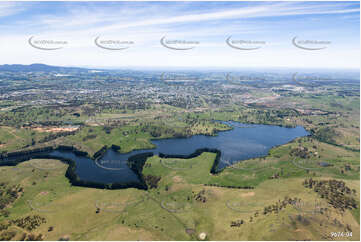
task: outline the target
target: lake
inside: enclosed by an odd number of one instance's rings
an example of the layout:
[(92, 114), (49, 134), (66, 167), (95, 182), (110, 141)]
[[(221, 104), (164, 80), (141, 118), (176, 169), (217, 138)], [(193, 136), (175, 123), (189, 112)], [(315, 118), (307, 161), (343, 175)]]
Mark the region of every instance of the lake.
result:
[(87, 157), (75, 155), (72, 151), (55, 150), (45, 153), (54, 156), (58, 156), (76, 161), (76, 172), (81, 180), (103, 183), (126, 182), (138, 182), (139, 180), (137, 176), (128, 166), (126, 162), (130, 156), (141, 153), (148, 152), (152, 152), (156, 155), (160, 153), (169, 154), (188, 155), (201, 148), (214, 148), (221, 151), (221, 157), (218, 169), (224, 168), (228, 164), (233, 164), (240, 161), (267, 155), (269, 150), (273, 147), (288, 143), (298, 137), (305, 136), (309, 134), (303, 127), (287, 128), (278, 126), (266, 125), (255, 125), (243, 124), (229, 121), (225, 123), (233, 127), (231, 130), (219, 132), (217, 136), (196, 135), (185, 138), (175, 138), (152, 140), (152, 143), (156, 145), (156, 149), (149, 149), (137, 150), (127, 153), (118, 153), (112, 149), (108, 149), (102, 158), (96, 161)]

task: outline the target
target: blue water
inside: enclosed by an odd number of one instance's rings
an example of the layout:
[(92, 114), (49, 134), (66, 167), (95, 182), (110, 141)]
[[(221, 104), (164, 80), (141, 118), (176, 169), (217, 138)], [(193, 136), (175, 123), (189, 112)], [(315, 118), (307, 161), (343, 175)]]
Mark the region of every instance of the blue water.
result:
[(73, 152), (56, 150), (49, 153), (50, 155), (59, 156), (72, 159), (76, 162), (76, 172), (80, 179), (88, 181), (106, 183), (139, 181), (137, 175), (127, 166), (126, 162), (130, 156), (141, 153), (147, 152), (183, 155), (188, 155), (201, 148), (215, 148), (221, 151), (221, 158), (219, 168), (223, 168), (227, 165), (244, 160), (267, 155), (268, 151), (273, 147), (287, 143), (298, 137), (305, 136), (309, 133), (302, 127), (290, 128), (268, 125), (247, 125), (235, 122), (224, 122), (234, 128), (227, 131), (219, 132), (217, 136), (213, 136), (197, 135), (186, 138), (175, 138), (152, 140), (156, 147), (155, 149), (138, 150), (123, 154), (117, 152), (109, 148), (103, 157), (96, 162), (89, 158), (75, 155)]

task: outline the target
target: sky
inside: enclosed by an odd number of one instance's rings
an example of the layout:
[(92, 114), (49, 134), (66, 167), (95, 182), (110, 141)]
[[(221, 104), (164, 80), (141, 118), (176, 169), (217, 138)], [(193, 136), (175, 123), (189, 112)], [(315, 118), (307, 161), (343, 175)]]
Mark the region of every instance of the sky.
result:
[[(63, 66), (76, 66), (106, 68), (156, 67), (225, 68), (258, 68), (271, 67), (345, 69), (360, 68), (360, 2), (355, 2), (0, 2), (0, 64), (23, 64), (40, 63)], [(189, 44), (173, 44), (169, 41), (185, 41)], [(44, 44), (43, 40), (61, 43), (51, 44)], [(123, 43), (109, 45), (109, 40)], [(44, 50), (44, 48), (60, 48), (52, 50)], [(126, 47), (126, 49), (114, 50)]]

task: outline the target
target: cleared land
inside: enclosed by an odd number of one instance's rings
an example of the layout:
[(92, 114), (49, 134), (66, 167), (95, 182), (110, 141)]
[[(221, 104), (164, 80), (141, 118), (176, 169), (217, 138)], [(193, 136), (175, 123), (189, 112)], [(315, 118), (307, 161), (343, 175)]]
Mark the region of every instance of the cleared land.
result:
[[(339, 239), (356, 240), (360, 238), (357, 220), (357, 210), (347, 210), (343, 213), (331, 207), (313, 191), (306, 188), (302, 185), (305, 176), (315, 179), (337, 178), (346, 182), (347, 186), (356, 190), (355, 199), (359, 198), (359, 182), (351, 172), (348, 178), (341, 178), (330, 168), (325, 168), (324, 176), (322, 170), (313, 175), (283, 159), (276, 161), (274, 156), (286, 155), (289, 147), (300, 143), (295, 142), (273, 149), (270, 156), (258, 162), (274, 168), (271, 172), (251, 172), (240, 169), (228, 168), (218, 175), (211, 175), (209, 171), (216, 155), (212, 153), (205, 153), (193, 159), (166, 159), (155, 156), (148, 159), (144, 169), (144, 175), (161, 176), (158, 187), (147, 192), (135, 189), (113, 190), (104, 190), (76, 187), (71, 187), (64, 175), (66, 168), (63, 163), (55, 160), (33, 160), (22, 163), (15, 167), (1, 167), (1, 181), (10, 184), (21, 184), (25, 192), (9, 209), (11, 219), (33, 215), (39, 215), (45, 218), (46, 222), (30, 232), (24, 229), (25, 233), (42, 234), (45, 240), (55, 240), (68, 237), (72, 240), (196, 240), (203, 231), (209, 240), (306, 240), (323, 240), (330, 239), (330, 233), (336, 231), (344, 231), (347, 225), (352, 229), (352, 237)], [(289, 205), (277, 213), (263, 214), (264, 208), (282, 201), (285, 197), (302, 199), (299, 206)], [(256, 185), (255, 189), (233, 189), (222, 187), (205, 186), (202, 184), (217, 184), (223, 186), (239, 184)], [(269, 179), (268, 176), (282, 167), (286, 171), (291, 173), (289, 177), (278, 179)], [(328, 214), (310, 213), (315, 210), (316, 201), (323, 201), (322, 205), (329, 208)], [(42, 162), (47, 167), (59, 168), (46, 170), (34, 168)], [(15, 239), (22, 235), (21, 228), (13, 226), (8, 229), (18, 229)], [(238, 227), (231, 227), (232, 221), (245, 221)], [(331, 156), (340, 150), (334, 149), (326, 153)], [(353, 156), (353, 152), (342, 150), (346, 156)], [(161, 161), (172, 165), (171, 169), (162, 165)], [(191, 168), (185, 170), (173, 168), (186, 166)], [(205, 198), (205, 202), (197, 199), (197, 195)], [(241, 165), (250, 170), (253, 166), (247, 167), (246, 163)], [(49, 232), (49, 226), (54, 228)]]
[[(294, 83), (288, 76), (278, 74), (267, 80), (263, 80), (263, 73), (249, 81), (226, 80), (217, 74), (199, 73), (199, 81), (189, 84), (166, 83), (154, 77), (153, 81), (142, 81), (154, 74), (141, 72), (127, 73), (105, 73), (101, 75), (82, 73), (54, 81), (51, 76), (43, 73), (21, 73), (26, 79), (19, 78), (19, 73), (2, 73), (2, 91), (6, 94), (0, 101), (0, 154), (5, 156), (11, 152), (49, 146), (68, 145), (87, 152), (91, 156), (105, 145), (118, 145), (121, 152), (154, 147), (149, 140), (172, 137), (185, 137), (197, 134), (217, 135), (217, 131), (230, 128), (213, 120), (230, 120), (246, 123), (278, 125), (290, 127), (300, 125), (309, 131), (311, 135), (272, 149), (268, 156), (249, 160), (232, 165), (215, 176), (209, 172), (215, 157), (215, 153), (205, 153), (192, 159), (166, 159), (155, 156), (148, 158), (142, 173), (153, 188), (147, 191), (134, 189), (104, 190), (70, 186), (64, 174), (68, 166), (56, 160), (30, 160), (14, 167), (0, 166), (1, 207), (0, 212), (0, 239), (16, 240), (57, 239), (84, 240), (328, 240), (360, 240), (360, 194), (360, 115), (359, 80), (344, 80), (341, 74), (328, 81)], [(304, 180), (311, 178), (318, 182), (337, 180), (336, 184), (345, 184), (349, 190), (341, 191), (334, 187), (329, 192), (331, 198), (321, 190), (316, 191), (303, 185)], [(343, 232), (345, 236), (331, 237), (331, 232)], [(252, 187), (255, 189), (235, 189), (234, 187)], [(336, 204), (338, 208), (330, 207), (330, 203)], [(346, 210), (339, 209), (346, 204)], [(31, 95), (26, 90), (34, 90)], [(73, 90), (79, 90), (75, 96)]]

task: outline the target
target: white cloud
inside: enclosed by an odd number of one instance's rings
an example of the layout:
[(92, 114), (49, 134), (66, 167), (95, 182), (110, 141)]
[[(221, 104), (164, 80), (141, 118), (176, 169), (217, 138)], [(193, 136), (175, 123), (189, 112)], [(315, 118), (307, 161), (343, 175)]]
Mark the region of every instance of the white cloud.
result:
[(0, 2), (0, 18), (13, 15), (23, 11), (24, 9), (21, 5), (21, 4), (14, 2)]

